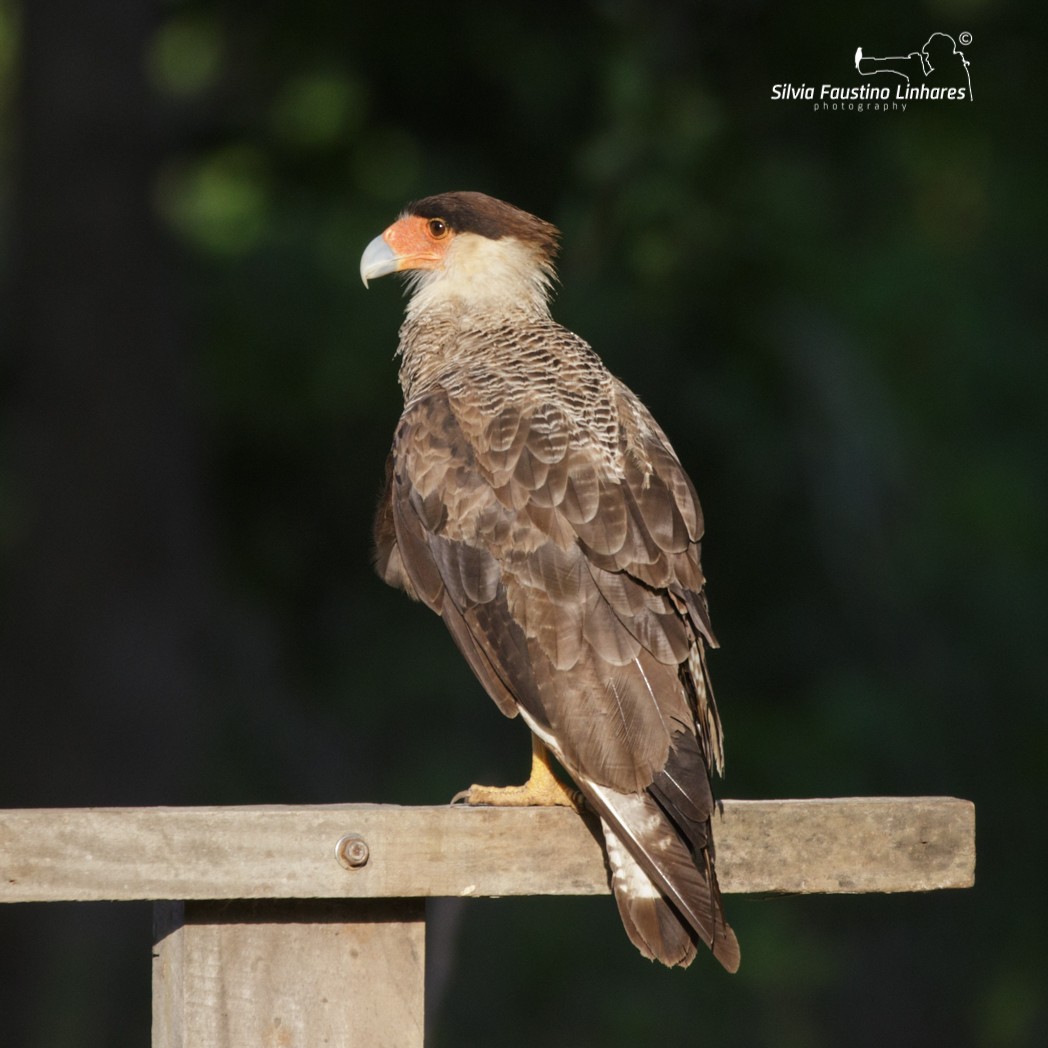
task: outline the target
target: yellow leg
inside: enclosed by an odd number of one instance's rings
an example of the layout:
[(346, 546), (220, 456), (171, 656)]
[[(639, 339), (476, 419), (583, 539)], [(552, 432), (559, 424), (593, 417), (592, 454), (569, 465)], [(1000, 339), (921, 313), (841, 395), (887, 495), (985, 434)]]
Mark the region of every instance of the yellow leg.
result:
[(532, 736), (532, 765), (529, 780), (521, 786), (497, 787), (473, 785), (468, 789), (456, 794), (451, 803), (461, 802), (471, 805), (511, 806), (566, 806), (582, 812), (586, 804), (581, 793), (561, 782), (551, 768), (549, 752), (539, 739)]

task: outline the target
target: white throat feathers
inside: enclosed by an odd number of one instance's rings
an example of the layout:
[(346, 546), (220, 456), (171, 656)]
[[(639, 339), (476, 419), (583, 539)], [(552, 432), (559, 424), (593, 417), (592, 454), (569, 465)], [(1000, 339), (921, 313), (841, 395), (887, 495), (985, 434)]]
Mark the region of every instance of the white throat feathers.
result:
[(549, 298), (555, 276), (552, 263), (541, 257), (535, 248), (511, 236), (494, 239), (468, 232), (458, 235), (437, 268), (413, 270), (407, 274), (410, 299), (406, 309), (407, 321), (412, 320), (432, 310), (443, 311), (441, 307), (451, 307), (468, 313), (499, 313), (509, 315), (524, 313), (534, 316), (549, 317)]

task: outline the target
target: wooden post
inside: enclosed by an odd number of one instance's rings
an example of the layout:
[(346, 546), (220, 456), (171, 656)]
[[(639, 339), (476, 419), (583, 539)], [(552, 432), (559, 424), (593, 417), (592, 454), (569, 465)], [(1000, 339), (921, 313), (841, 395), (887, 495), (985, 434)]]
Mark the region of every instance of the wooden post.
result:
[(423, 1048), (425, 926), (423, 900), (279, 900), (167, 902), (156, 904), (153, 973), (153, 1048), (239, 1048), (243, 1046), (337, 1046), (341, 1048)]
[[(155, 900), (153, 1048), (314, 1048), (421, 1048), (423, 1026), (424, 898), (436, 896), (482, 896), (608, 893), (607, 872), (596, 826), (567, 809), (417, 808), (364, 804), (297, 807), (0, 810), (0, 902)], [(720, 885), (725, 892), (841, 893), (918, 891), (967, 887), (974, 883), (974, 806), (953, 798), (850, 798), (829, 800), (725, 801), (715, 821)]]

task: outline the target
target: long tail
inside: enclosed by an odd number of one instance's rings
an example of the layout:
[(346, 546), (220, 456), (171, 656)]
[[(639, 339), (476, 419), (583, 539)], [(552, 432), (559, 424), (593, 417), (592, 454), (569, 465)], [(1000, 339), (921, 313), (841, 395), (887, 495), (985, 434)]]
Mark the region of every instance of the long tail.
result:
[(693, 819), (671, 818), (665, 798), (659, 795), (657, 785), (642, 794), (622, 794), (590, 782), (577, 782), (590, 804), (601, 817), (612, 874), (611, 883), (627, 934), (642, 954), (670, 966), (691, 964), (701, 939), (729, 973), (738, 970), (741, 952), (735, 935), (725, 919), (713, 861), (709, 813), (698, 823)]

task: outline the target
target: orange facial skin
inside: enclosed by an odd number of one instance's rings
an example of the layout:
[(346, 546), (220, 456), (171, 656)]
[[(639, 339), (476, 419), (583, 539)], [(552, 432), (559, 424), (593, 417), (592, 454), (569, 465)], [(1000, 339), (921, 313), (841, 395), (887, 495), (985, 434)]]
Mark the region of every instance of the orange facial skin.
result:
[(382, 237), (397, 258), (396, 271), (416, 269), (437, 269), (443, 262), (444, 256), (454, 236), (446, 222), (438, 218), (426, 218), (408, 215), (400, 219), (385, 230)]

